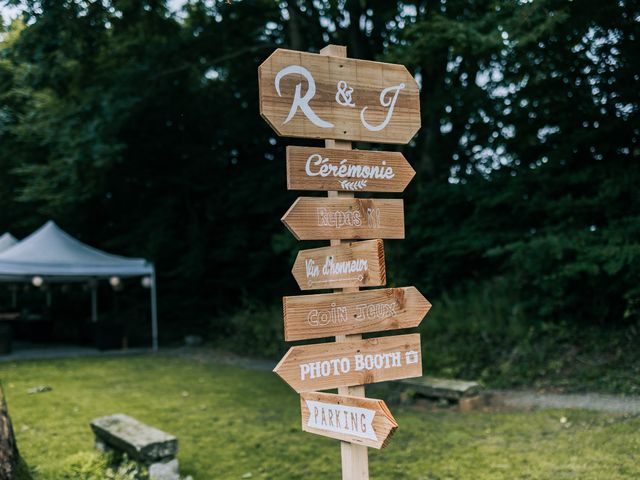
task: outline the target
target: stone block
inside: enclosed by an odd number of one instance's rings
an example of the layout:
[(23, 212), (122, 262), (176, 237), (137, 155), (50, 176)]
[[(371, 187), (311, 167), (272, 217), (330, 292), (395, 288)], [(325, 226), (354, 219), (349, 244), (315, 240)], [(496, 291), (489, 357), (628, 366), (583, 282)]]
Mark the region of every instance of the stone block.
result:
[(178, 451), (178, 442), (176, 437), (160, 430), (142, 423), (133, 418), (123, 414), (117, 414), (94, 419), (90, 424), (97, 440), (116, 450), (124, 451), (132, 459), (149, 464), (162, 460), (174, 458)]

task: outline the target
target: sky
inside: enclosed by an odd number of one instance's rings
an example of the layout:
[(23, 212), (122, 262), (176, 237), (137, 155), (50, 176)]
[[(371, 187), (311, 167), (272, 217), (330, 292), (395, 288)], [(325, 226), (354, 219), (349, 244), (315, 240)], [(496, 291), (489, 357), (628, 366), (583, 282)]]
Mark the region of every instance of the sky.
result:
[(14, 7), (0, 6), (0, 13), (5, 23), (11, 19), (15, 17), (18, 11), (19, 10)]

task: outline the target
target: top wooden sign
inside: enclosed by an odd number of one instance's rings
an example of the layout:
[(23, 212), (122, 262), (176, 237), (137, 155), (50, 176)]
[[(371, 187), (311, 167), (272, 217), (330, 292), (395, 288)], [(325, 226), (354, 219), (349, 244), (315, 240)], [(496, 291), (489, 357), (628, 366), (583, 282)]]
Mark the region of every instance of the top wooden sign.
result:
[(281, 49), (277, 49), (258, 69), (259, 77), (260, 113), (276, 132), (282, 136), (405, 144), (409, 142), (421, 126), (419, 90), (414, 79), (404, 66), (400, 65), (322, 55)]

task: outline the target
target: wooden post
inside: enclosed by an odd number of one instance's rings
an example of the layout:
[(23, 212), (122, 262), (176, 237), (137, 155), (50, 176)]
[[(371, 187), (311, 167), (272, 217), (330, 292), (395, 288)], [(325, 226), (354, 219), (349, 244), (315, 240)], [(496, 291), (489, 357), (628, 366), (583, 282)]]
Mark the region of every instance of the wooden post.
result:
[[(347, 442), (342, 441), (341, 446), (342, 468), (342, 476), (343, 480), (368, 480), (369, 476), (367, 447)], [(346, 46), (328, 45), (319, 52), (322, 55), (347, 58), (347, 51)], [(362, 397), (366, 397), (364, 385), (349, 387), (341, 387), (337, 390), (340, 395), (349, 395)], [(325, 140), (325, 147), (338, 149), (349, 150), (353, 149), (351, 141), (334, 140)], [(353, 335), (344, 335), (336, 336), (335, 339), (338, 343), (362, 338), (362, 334), (355, 334)], [(353, 198), (355, 194), (348, 192), (328, 191), (328, 197), (340, 197)], [(334, 292), (354, 292), (359, 290), (358, 286), (352, 288), (334, 289)], [(330, 246), (339, 245), (342, 240), (330, 240)]]
[[(343, 480), (368, 480), (368, 454), (365, 445), (375, 448), (385, 446), (363, 434), (386, 431), (384, 441), (397, 426), (383, 401), (365, 398), (364, 383), (422, 376), (420, 334), (364, 339), (362, 333), (401, 328), (402, 321), (417, 326), (429, 309), (430, 303), (413, 287), (360, 291), (361, 287), (384, 285), (387, 281), (381, 270), (360, 275), (368, 266), (365, 254), (354, 251), (367, 243), (367, 255), (378, 255), (376, 262), (384, 269), (383, 239), (404, 238), (404, 205), (401, 199), (354, 198), (353, 192), (402, 192), (415, 173), (403, 157), (391, 152), (353, 151), (351, 141), (406, 144), (411, 140), (421, 125), (419, 86), (405, 66), (347, 58), (346, 46), (328, 45), (317, 54), (277, 48), (258, 68), (260, 113), (279, 136), (324, 139), (326, 147), (287, 147), (287, 189), (328, 191), (327, 198), (299, 197), (281, 219), (297, 240), (330, 240), (330, 246), (300, 251), (292, 271), (302, 290), (333, 288), (335, 293), (282, 297), (286, 341), (335, 336), (335, 342), (291, 347), (273, 370), (299, 394), (303, 430), (341, 440)], [(360, 429), (352, 430), (343, 422), (319, 424), (317, 420), (326, 414), (336, 419), (336, 412), (357, 412), (355, 405), (365, 405)], [(320, 394), (318, 390), (338, 388), (339, 394)], [(372, 296), (389, 298), (387, 303), (368, 301)], [(384, 428), (377, 413), (380, 409), (389, 422)], [(300, 261), (304, 261), (303, 277), (299, 275)], [(371, 252), (371, 242), (376, 242), (379, 248)], [(393, 359), (382, 365), (383, 358)], [(322, 307), (328, 301), (330, 310)], [(353, 318), (348, 322), (348, 310)]]
[(98, 320), (97, 291), (97, 279), (95, 279), (90, 281), (91, 295), (91, 322), (95, 324)]

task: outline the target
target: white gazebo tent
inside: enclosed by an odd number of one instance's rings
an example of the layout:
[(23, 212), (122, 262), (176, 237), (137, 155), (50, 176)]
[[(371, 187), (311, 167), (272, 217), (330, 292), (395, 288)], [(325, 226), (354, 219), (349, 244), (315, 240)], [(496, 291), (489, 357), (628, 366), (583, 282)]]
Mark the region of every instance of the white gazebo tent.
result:
[[(8, 232), (0, 236), (0, 253), (14, 246), (18, 241), (13, 235)], [(12, 286), (11, 289), (12, 302), (12, 306), (15, 307), (17, 300), (17, 294), (15, 286)]]
[(14, 246), (18, 242), (16, 238), (8, 232), (0, 236), (0, 252), (2, 252)]
[(109, 279), (113, 277), (150, 277), (152, 340), (153, 351), (158, 349), (158, 330), (155, 269), (153, 264), (143, 259), (113, 255), (91, 247), (72, 237), (57, 226), (53, 221), (49, 221), (39, 229), (21, 241), (0, 253), (0, 282), (34, 282), (38, 281), (56, 282), (87, 281), (92, 282), (92, 321), (97, 321), (97, 295), (95, 283), (98, 279)]

